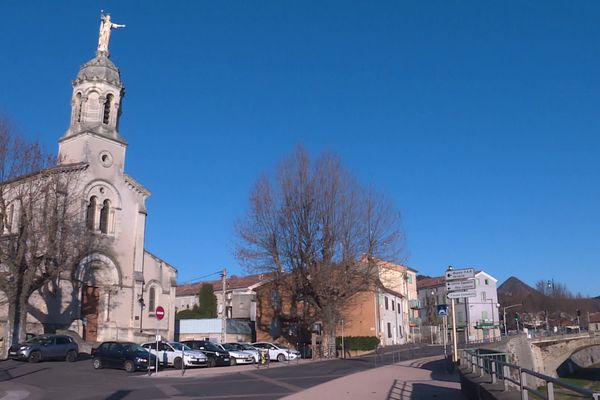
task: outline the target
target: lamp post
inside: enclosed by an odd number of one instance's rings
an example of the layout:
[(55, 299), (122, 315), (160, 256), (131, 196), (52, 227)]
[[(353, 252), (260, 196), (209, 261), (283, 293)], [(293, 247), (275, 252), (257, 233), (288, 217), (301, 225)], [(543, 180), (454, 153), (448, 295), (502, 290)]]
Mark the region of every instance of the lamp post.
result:
[(522, 304), (516, 304), (504, 307), (503, 308), (503, 318), (504, 326), (505, 336), (507, 336), (507, 332), (506, 317), (506, 310), (515, 307), (522, 306)]

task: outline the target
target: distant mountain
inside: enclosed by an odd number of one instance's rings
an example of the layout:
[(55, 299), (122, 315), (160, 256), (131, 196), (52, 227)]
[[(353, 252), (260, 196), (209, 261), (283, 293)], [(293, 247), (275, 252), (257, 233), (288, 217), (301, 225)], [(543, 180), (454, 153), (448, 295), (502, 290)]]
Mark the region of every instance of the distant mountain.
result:
[(558, 299), (547, 296), (513, 276), (509, 278), (498, 287), (498, 300), (502, 307), (518, 304), (523, 304), (523, 307), (515, 307), (513, 311), (531, 313), (539, 313), (547, 310), (552, 313), (565, 313), (574, 317), (579, 309), (583, 317), (588, 312), (595, 312), (600, 311), (600, 299), (596, 298), (566, 298)]

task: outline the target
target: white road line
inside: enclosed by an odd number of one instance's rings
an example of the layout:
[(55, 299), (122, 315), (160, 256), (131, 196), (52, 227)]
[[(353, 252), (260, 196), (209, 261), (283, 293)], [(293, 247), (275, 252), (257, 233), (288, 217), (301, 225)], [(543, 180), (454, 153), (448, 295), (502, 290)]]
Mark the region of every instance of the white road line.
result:
[(293, 392), (297, 392), (305, 389), (295, 385), (280, 381), (276, 379), (271, 378), (254, 373), (245, 371), (240, 373), (242, 374), (254, 378), (258, 380), (290, 390)]
[(7, 392), (6, 390), (6, 395), (0, 398), (0, 400), (20, 400), (25, 399), (29, 396), (29, 392), (25, 390), (8, 390)]

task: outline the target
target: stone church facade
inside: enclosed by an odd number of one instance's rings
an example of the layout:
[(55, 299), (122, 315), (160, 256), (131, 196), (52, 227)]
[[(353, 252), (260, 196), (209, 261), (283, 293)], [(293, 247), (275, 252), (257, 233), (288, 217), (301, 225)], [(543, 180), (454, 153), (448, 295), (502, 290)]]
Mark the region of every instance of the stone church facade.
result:
[[(60, 295), (37, 292), (30, 298), (30, 309), (27, 321), (28, 332), (41, 333), (45, 330), (66, 329), (76, 332), (86, 341), (124, 340), (140, 342), (155, 334), (158, 327), (163, 336), (172, 339), (174, 334), (175, 314), (176, 268), (144, 249), (144, 241), (147, 212), (145, 202), (151, 193), (124, 171), (127, 143), (118, 131), (122, 97), (124, 90), (119, 71), (109, 58), (108, 51), (99, 51), (94, 58), (82, 66), (73, 82), (72, 107), (69, 127), (59, 142), (59, 164), (65, 166), (80, 165), (82, 170), (81, 185), (83, 196), (81, 200), (81, 221), (109, 244), (108, 251), (89, 253), (69, 276), (62, 276), (59, 283)], [(7, 307), (0, 304), (0, 329), (6, 329)], [(164, 319), (159, 322), (155, 317), (155, 309), (160, 305), (167, 311)], [(0, 336), (5, 336), (5, 332), (0, 331)]]

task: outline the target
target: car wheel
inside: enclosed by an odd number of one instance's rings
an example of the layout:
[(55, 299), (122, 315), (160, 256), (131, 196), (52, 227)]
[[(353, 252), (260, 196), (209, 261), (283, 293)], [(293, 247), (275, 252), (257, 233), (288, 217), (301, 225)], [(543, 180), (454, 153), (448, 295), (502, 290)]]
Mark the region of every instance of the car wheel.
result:
[(280, 353), (277, 357), (277, 361), (282, 362), (286, 361), (286, 359), (285, 355)]
[(173, 365), (175, 369), (182, 369), (183, 362), (181, 357), (178, 357), (174, 359), (174, 361)]
[(28, 360), (31, 363), (36, 363), (40, 361), (42, 357), (40, 352), (38, 351), (34, 351), (30, 353)]
[(94, 358), (93, 361), (93, 365), (94, 369), (102, 369), (103, 367), (103, 365), (100, 359), (98, 358)]
[(209, 367), (215, 367), (216, 365), (216, 360), (211, 358), (211, 359), (208, 360), (207, 365)]
[(235, 358), (231, 357), (230, 361), (230, 365), (233, 366), (237, 365), (237, 362)]
[(131, 372), (135, 372), (135, 366), (133, 362), (131, 360), (127, 360), (126, 362), (125, 360), (124, 367), (125, 371), (131, 373)]
[(66, 359), (67, 362), (73, 362), (77, 360), (78, 354), (74, 351), (72, 350), (68, 352), (65, 359)]

